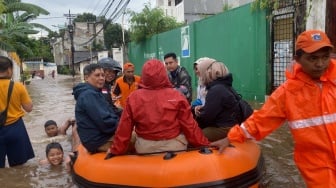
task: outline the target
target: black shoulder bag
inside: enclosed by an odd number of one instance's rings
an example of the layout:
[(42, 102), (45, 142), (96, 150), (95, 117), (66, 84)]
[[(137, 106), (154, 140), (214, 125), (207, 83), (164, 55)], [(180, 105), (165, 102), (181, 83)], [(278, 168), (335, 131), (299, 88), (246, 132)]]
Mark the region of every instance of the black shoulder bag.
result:
[(6, 122), (7, 118), (7, 113), (10, 99), (13, 88), (13, 86), (14, 82), (11, 80), (10, 79), (10, 83), (9, 85), (7, 99), (7, 103), (6, 107), (4, 111), (0, 112), (0, 126), (4, 126)]
[(242, 96), (236, 92), (233, 88), (229, 87), (229, 89), (233, 94), (238, 102), (238, 105), (240, 109), (240, 114), (236, 117), (239, 124), (240, 124), (245, 121), (248, 117), (252, 115), (253, 111), (253, 110), (249, 103), (242, 99)]

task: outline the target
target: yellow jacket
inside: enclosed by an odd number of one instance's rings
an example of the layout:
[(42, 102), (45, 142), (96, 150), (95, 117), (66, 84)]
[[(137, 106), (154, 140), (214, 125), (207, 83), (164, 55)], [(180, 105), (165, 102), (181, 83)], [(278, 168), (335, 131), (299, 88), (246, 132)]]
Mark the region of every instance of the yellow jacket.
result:
[[(25, 115), (25, 111), (22, 108), (22, 104), (28, 104), (32, 102), (32, 101), (25, 87), (22, 83), (18, 82), (14, 82), (12, 93), (10, 97), (9, 106), (8, 105), (7, 119), (5, 125), (8, 125), (13, 123), (17, 121), (17, 120)], [(9, 84), (9, 80), (7, 79), (0, 79), (0, 111), (4, 110), (7, 104), (7, 97)]]

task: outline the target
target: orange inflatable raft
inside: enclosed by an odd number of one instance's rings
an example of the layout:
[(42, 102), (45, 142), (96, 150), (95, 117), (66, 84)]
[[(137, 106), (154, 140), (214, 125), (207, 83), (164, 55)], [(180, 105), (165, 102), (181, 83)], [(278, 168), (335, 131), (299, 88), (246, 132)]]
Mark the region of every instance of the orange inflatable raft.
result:
[(234, 143), (221, 154), (216, 149), (208, 148), (204, 148), (196, 150), (177, 152), (169, 152), (147, 155), (126, 155), (113, 157), (108, 160), (104, 160), (106, 153), (89, 154), (84, 147), (80, 145), (76, 154), (72, 159), (72, 174), (74, 182), (80, 187), (90, 188), (91, 187), (154, 187), (214, 187), (236, 188), (241, 187), (251, 187), (256, 188), (261, 186), (261, 179), (264, 173), (264, 161), (259, 146), (255, 143), (251, 141), (244, 143)]

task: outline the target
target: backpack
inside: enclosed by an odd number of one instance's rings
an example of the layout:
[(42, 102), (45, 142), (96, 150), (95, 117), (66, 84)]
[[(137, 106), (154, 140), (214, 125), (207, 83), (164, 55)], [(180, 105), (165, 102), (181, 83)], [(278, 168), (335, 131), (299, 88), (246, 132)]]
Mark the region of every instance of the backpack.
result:
[(243, 97), (235, 91), (232, 87), (229, 87), (229, 90), (232, 92), (236, 99), (237, 100), (240, 111), (240, 112), (237, 113), (239, 114), (236, 118), (239, 124), (243, 123), (248, 117), (252, 115), (253, 111), (253, 109), (248, 102), (241, 98)]

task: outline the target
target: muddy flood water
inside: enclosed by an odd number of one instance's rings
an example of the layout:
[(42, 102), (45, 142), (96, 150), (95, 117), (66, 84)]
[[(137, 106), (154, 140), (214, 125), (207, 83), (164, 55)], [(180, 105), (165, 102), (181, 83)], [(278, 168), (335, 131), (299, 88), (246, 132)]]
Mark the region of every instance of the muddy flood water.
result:
[[(73, 188), (77, 187), (72, 181), (71, 175), (67, 171), (64, 165), (57, 168), (52, 168), (47, 165), (39, 165), (39, 161), (45, 158), (45, 146), (52, 141), (57, 141), (62, 144), (65, 154), (71, 153), (71, 129), (68, 130), (66, 136), (58, 136), (54, 138), (48, 138), (44, 131), (44, 122), (50, 119), (55, 120), (59, 126), (62, 124), (70, 117), (74, 117), (74, 111), (75, 101), (72, 94), (72, 88), (80, 79), (73, 79), (71, 76), (57, 75), (55, 79), (48, 77), (44, 79), (34, 79), (30, 84), (26, 86), (34, 104), (33, 111), (25, 115), (24, 119), (35, 153), (35, 158), (31, 160), (22, 166), (11, 168), (0, 169), (0, 188), (12, 188), (16, 187), (23, 188), (45, 188), (49, 187), (58, 188)], [(266, 174), (263, 181), (267, 183), (267, 187), (274, 188), (298, 188), (305, 187), (303, 182), (296, 168), (292, 158), (292, 150), (293, 146), (292, 139), (287, 127), (283, 126), (258, 144), (262, 147), (262, 151), (265, 159), (266, 169)]]

